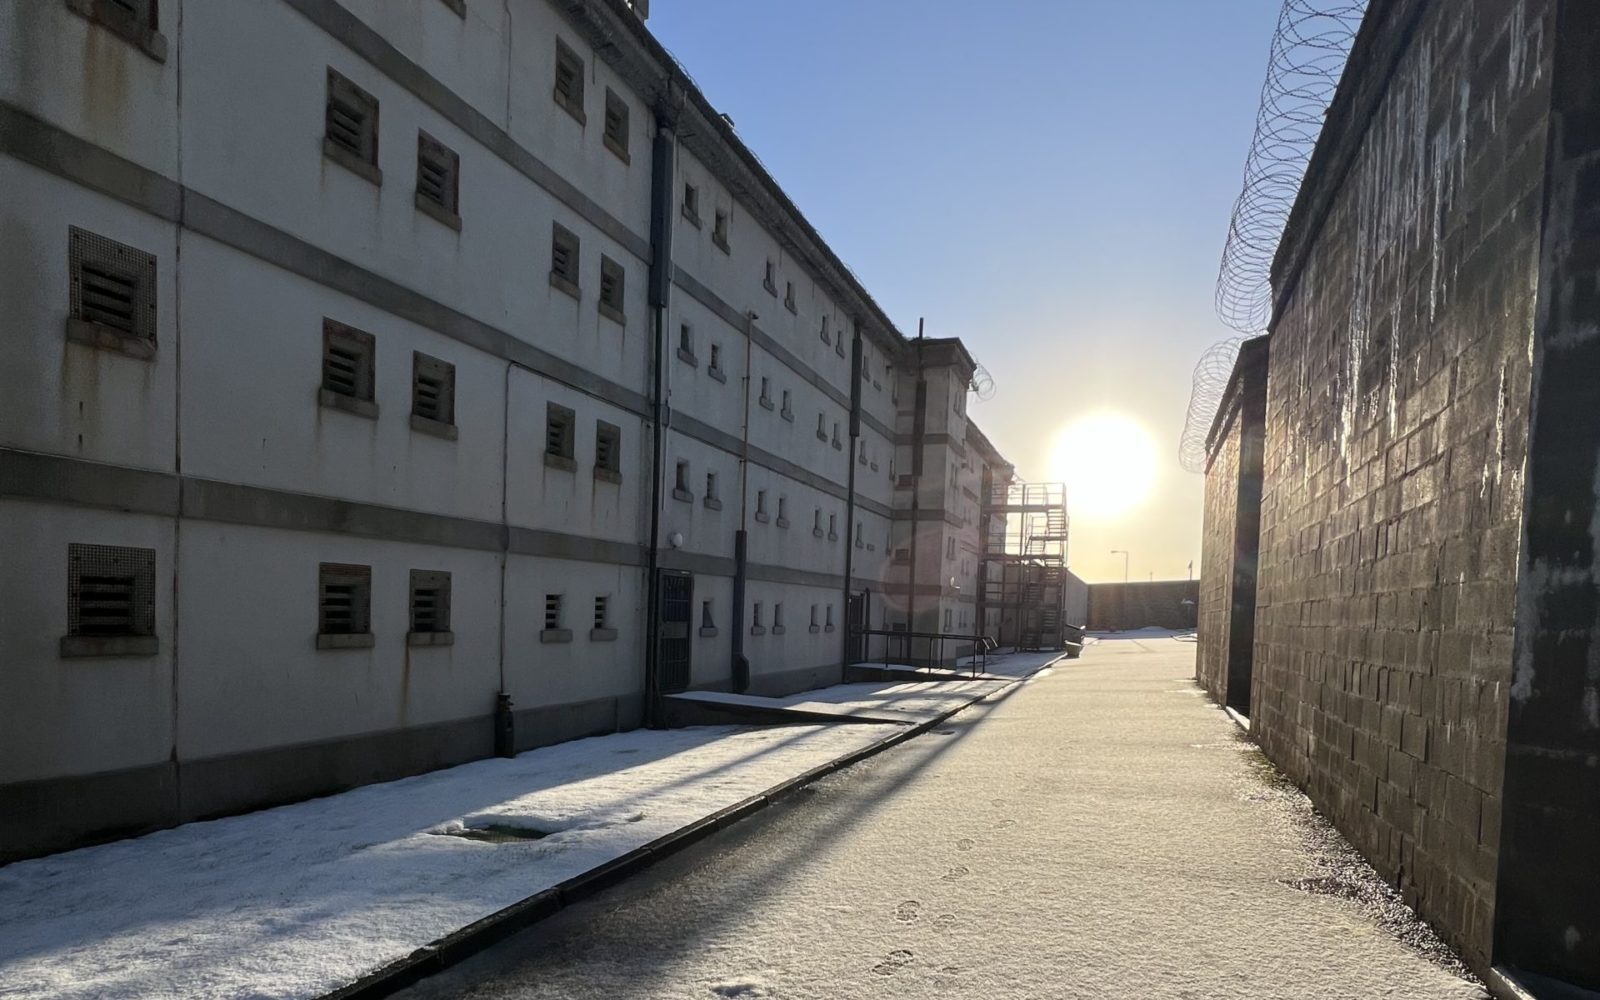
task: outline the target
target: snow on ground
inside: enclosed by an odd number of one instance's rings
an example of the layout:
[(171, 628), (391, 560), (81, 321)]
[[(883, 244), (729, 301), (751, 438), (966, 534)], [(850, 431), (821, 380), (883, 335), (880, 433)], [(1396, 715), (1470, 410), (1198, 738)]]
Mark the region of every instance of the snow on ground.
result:
[[(507, 760), (489, 760), (248, 815), (207, 822), (0, 868), (0, 997), (308, 997), (331, 990), (489, 914), (828, 761), (875, 742), (893, 730), (883, 724), (845, 726), (707, 727), (661, 732), (635, 731), (544, 748)], [(764, 705), (920, 723), (997, 692), (1060, 654), (1002, 654), (989, 660), (1008, 677), (846, 684), (775, 699), (743, 699)], [(460, 836), (486, 830), (488, 840)]]
[[(199, 823), (0, 868), (0, 995), (7, 998), (312, 997), (338, 987), (482, 917), (888, 734), (887, 725), (715, 727), (614, 734), (485, 761), (238, 817)], [(549, 834), (542, 839), (492, 843), (444, 834), (465, 827), (529, 828)]]

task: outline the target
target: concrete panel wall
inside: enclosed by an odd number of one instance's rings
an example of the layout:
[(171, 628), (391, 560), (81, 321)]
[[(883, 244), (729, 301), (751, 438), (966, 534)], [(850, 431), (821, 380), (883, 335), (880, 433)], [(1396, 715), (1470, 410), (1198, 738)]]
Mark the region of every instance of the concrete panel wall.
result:
[(1173, 629), (1195, 628), (1199, 581), (1154, 581), (1121, 583), (1095, 583), (1088, 586), (1087, 618), (1090, 630), (1122, 630), (1149, 627)]

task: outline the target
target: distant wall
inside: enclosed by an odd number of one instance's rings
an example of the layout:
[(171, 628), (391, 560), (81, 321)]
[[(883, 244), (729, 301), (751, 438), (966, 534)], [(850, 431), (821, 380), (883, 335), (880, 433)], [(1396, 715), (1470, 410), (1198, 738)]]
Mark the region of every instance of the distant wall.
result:
[(1070, 570), (1065, 573), (1063, 586), (1064, 590), (1064, 622), (1073, 625), (1083, 625), (1088, 621), (1089, 585)]
[(1120, 630), (1147, 627), (1182, 629), (1195, 628), (1200, 581), (1182, 581), (1167, 581), (1089, 584), (1087, 588), (1087, 615), (1089, 629), (1099, 631)]

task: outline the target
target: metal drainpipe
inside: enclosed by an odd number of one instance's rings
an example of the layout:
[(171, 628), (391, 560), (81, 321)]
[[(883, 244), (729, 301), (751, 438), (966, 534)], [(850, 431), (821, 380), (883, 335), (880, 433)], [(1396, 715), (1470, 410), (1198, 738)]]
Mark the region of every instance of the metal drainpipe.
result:
[(750, 398), (755, 312), (746, 312), (745, 342), (745, 360), (742, 386), (741, 447), (739, 458), (739, 526), (735, 535), (735, 570), (730, 621), (733, 628), (730, 670), (730, 686), (740, 694), (749, 687), (750, 671), (749, 661), (744, 649), (745, 623), (744, 613), (747, 581), (748, 474), (749, 462)]
[[(913, 480), (911, 511), (911, 539), (907, 603), (907, 631), (918, 631), (915, 617), (917, 574), (917, 556), (920, 545), (920, 494), (923, 463), (923, 447), (926, 425), (926, 408), (927, 388), (923, 358), (924, 322), (919, 318), (916, 352), (917, 375), (914, 386), (913, 405), (913, 428), (911, 473)], [(908, 660), (912, 641), (907, 639)]]
[[(845, 680), (852, 644), (850, 611), (852, 594), (853, 556), (856, 534), (855, 525), (856, 471), (860, 432), (861, 390), (863, 355), (860, 322), (855, 320), (852, 347), (851, 382), (849, 421), (849, 447), (847, 459), (847, 498), (843, 598), (843, 612), (844, 624), (841, 651), (841, 681)], [(868, 609), (864, 608), (861, 627), (866, 630)]]
[[(651, 223), (651, 259), (648, 291), (653, 327), (651, 414), (652, 459), (651, 464), (651, 502), (647, 556), (647, 606), (645, 664), (645, 724), (653, 729), (662, 726), (659, 671), (660, 607), (659, 551), (661, 522), (667, 411), (665, 387), (667, 319), (672, 273), (672, 216), (670, 211), (674, 190), (674, 120), (669, 106), (656, 112), (657, 127), (652, 152)], [(669, 101), (676, 89), (668, 87)]]

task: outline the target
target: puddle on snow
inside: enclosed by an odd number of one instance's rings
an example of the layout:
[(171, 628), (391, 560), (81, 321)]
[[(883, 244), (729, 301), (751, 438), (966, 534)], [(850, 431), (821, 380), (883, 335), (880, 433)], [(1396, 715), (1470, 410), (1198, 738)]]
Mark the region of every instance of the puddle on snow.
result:
[(433, 831), (436, 835), (449, 836), (480, 842), (499, 844), (528, 842), (540, 840), (550, 835), (550, 831), (539, 830), (534, 828), (491, 823), (474, 826), (462, 826), (449, 829)]

